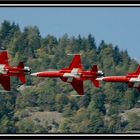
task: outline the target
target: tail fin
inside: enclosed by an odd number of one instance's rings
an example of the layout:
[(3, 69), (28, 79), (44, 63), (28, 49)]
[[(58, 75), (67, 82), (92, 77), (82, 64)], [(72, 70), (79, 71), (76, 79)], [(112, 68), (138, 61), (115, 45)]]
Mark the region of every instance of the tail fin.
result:
[(19, 75), (18, 77), (22, 84), (25, 84), (26, 82), (26, 80), (25, 75)]
[(24, 63), (23, 62), (19, 62), (19, 65), (16, 67), (20, 68), (24, 68)]
[[(93, 65), (91, 71), (91, 72), (95, 72), (95, 76), (96, 75), (95, 77), (96, 79), (97, 77), (98, 68), (97, 65)], [(95, 79), (96, 80), (92, 80), (93, 85), (96, 85), (94, 86), (99, 87), (100, 86), (99, 81), (98, 81)]]
[[(19, 75), (18, 76), (18, 77), (22, 84), (24, 84), (26, 81), (25, 75), (24, 72)], [(21, 61), (17, 67), (21, 69), (24, 69), (24, 63), (22, 62)]]
[(91, 71), (92, 72), (98, 72), (98, 70), (97, 65), (93, 65)]

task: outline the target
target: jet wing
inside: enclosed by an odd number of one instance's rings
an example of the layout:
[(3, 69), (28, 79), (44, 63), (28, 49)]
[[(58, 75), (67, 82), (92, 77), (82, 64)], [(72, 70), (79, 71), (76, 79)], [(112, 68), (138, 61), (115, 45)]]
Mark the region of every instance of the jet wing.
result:
[(76, 90), (79, 95), (83, 95), (84, 93), (83, 84), (83, 80), (80, 80), (76, 78), (73, 78), (72, 82), (71, 83), (71, 84), (75, 90)]
[(94, 86), (99, 87), (100, 86), (99, 81), (95, 80), (91, 80)]
[(80, 68), (82, 70), (81, 60), (80, 55), (76, 54), (73, 59), (71, 63), (70, 64), (69, 69), (78, 68)]
[(1, 50), (0, 53), (0, 64), (4, 64), (8, 65), (8, 52), (5, 50)]
[(0, 75), (0, 82), (2, 86), (3, 86), (5, 90), (10, 90), (10, 78), (11, 77), (7, 76)]
[(140, 93), (140, 83), (138, 82), (129, 82), (128, 85), (129, 88), (133, 88), (131, 87), (137, 88), (137, 89)]

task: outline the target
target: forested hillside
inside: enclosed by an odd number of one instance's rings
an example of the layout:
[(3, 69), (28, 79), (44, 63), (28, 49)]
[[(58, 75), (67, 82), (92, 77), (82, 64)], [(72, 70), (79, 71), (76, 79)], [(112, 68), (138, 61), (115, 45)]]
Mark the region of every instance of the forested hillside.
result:
[[(0, 99), (0, 133), (126, 133), (140, 130), (140, 117), (138, 112), (139, 106), (140, 93), (135, 89), (129, 89), (126, 84), (116, 83), (108, 83), (100, 82), (101, 86), (100, 88), (94, 87), (90, 81), (84, 82), (85, 96), (80, 97), (78, 96), (71, 96), (77, 94), (69, 84), (63, 82), (59, 79), (55, 79), (43, 78), (27, 76), (27, 81), (26, 85), (19, 86), (19, 82), (17, 78), (13, 77), (11, 79), (12, 92), (2, 92), (3, 88), (1, 86)], [(131, 59), (126, 50), (124, 51), (120, 50), (118, 46), (113, 46), (113, 41), (111, 45), (101, 39), (101, 43), (97, 47), (96, 41), (94, 37), (95, 35), (90, 34), (86, 37), (77, 36), (77, 37), (66, 34), (59, 38), (46, 33), (46, 37), (43, 38), (40, 34), (38, 27), (32, 26), (25, 27), (22, 32), (18, 24), (2, 21), (0, 28), (0, 46), (8, 49), (10, 65), (14, 66), (18, 65), (18, 61), (22, 61), (33, 70), (31, 72), (36, 72), (51, 69), (60, 69), (69, 66), (73, 56), (68, 56), (67, 54), (72, 54), (77, 53), (81, 54), (81, 58), (84, 70), (90, 70), (93, 64), (97, 64), (99, 69), (103, 71), (106, 76), (113, 75), (122, 75), (133, 71), (137, 68), (138, 64), (134, 59)], [(126, 109), (128, 113), (126, 117)]]

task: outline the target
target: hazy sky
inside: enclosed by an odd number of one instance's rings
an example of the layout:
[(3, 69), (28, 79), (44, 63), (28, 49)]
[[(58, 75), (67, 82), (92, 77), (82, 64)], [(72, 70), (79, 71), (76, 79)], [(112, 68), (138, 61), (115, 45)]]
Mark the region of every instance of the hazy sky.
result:
[(42, 37), (44, 37), (48, 34), (54, 35), (56, 37), (60, 37), (66, 33), (70, 36), (78, 36), (78, 34), (86, 37), (90, 32), (95, 38), (97, 45), (103, 40), (107, 43), (111, 43), (115, 46), (116, 45), (122, 50), (126, 49), (131, 57), (137, 59), (140, 64), (140, 7), (0, 7), (0, 24), (5, 20), (10, 20), (8, 21), (14, 22), (19, 25), (22, 29), (27, 26), (30, 25), (34, 26), (35, 24), (39, 29)]

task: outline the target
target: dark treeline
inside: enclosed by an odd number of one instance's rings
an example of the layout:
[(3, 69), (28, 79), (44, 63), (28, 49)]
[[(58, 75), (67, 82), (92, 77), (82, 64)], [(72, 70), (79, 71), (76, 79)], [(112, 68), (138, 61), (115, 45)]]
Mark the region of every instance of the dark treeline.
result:
[[(130, 112), (127, 116), (125, 113), (126, 110), (138, 109), (138, 103), (140, 95), (136, 89), (131, 89), (127, 88), (127, 85), (118, 83), (107, 83), (101, 82), (101, 87), (99, 88), (94, 87), (90, 81), (84, 82), (85, 96), (80, 97), (71, 96), (77, 94), (69, 84), (63, 82), (59, 79), (53, 79), (33, 77), (27, 76), (27, 83), (23, 86), (16, 86), (20, 83), (17, 78), (13, 77), (11, 79), (12, 91), (8, 93), (0, 92), (0, 133), (126, 133), (130, 131), (136, 131), (140, 130), (139, 117), (136, 112)], [(25, 27), (22, 32), (19, 25), (4, 20), (0, 27), (0, 46), (6, 48), (9, 53), (9, 57), (10, 65), (16, 66), (19, 61), (24, 61), (24, 63), (32, 69), (32, 72), (42, 71), (50, 69), (60, 69), (66, 67), (68, 67), (73, 57), (66, 54), (80, 53), (83, 66), (85, 70), (91, 69), (93, 64), (97, 64), (99, 69), (103, 71), (106, 76), (113, 75), (122, 75), (133, 71), (137, 68), (138, 64), (134, 59), (131, 59), (126, 50), (124, 51), (120, 50), (118, 46), (114, 46), (103, 41), (103, 39), (97, 47), (95, 39), (91, 33), (86, 37), (76, 36), (78, 37), (69, 37), (66, 33), (58, 39), (50, 34), (45, 37), (41, 37), (38, 27), (32, 26)]]

